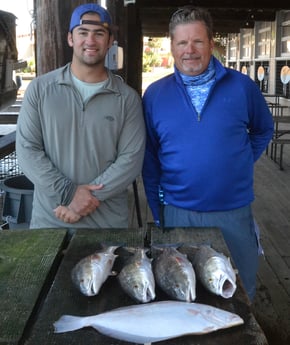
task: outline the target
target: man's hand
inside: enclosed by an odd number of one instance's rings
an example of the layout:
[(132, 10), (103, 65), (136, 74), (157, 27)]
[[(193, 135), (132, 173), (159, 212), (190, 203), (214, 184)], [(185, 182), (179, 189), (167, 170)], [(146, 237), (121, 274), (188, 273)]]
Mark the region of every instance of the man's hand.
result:
[(95, 211), (96, 208), (100, 205), (100, 201), (92, 195), (92, 191), (98, 190), (103, 188), (102, 184), (98, 185), (82, 185), (78, 186), (76, 192), (72, 201), (68, 206), (59, 206), (54, 210), (55, 216), (64, 222), (69, 223), (75, 223), (79, 221), (82, 216), (86, 216)]
[(78, 186), (75, 194), (71, 202), (68, 206), (70, 210), (71, 210), (75, 213), (81, 216), (86, 216), (93, 212), (100, 205), (100, 201), (94, 196), (92, 194), (93, 191), (102, 189), (103, 185), (101, 184), (99, 185), (82, 185)]
[(66, 223), (74, 223), (78, 222), (81, 217), (81, 216), (75, 213), (70, 209), (66, 206), (59, 206), (55, 209), (54, 210), (55, 216), (61, 220)]

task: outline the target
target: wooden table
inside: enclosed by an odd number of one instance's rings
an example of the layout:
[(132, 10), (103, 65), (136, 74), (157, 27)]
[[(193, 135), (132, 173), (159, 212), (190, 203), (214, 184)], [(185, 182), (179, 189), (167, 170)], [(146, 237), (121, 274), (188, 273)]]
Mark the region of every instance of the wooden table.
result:
[[(69, 314), (83, 316), (96, 314), (122, 306), (136, 304), (121, 289), (115, 277), (109, 277), (102, 287), (98, 295), (93, 297), (82, 296), (72, 284), (70, 274), (73, 267), (80, 259), (100, 248), (101, 243), (117, 245), (123, 245), (117, 251), (118, 257), (113, 268), (118, 272), (124, 264), (128, 256), (126, 248), (161, 243), (192, 243), (196, 244), (209, 243), (218, 250), (228, 253), (219, 229), (178, 228), (165, 233), (151, 226), (146, 233), (142, 228), (134, 229), (104, 229), (90, 230), (84, 229), (78, 230), (71, 234), (64, 229), (44, 230), (2, 230), (0, 234), (0, 345), (111, 345), (132, 344), (114, 339), (100, 334), (92, 328), (88, 328), (69, 333), (57, 334), (53, 333), (53, 324), (62, 314)], [(188, 345), (211, 345), (215, 344), (234, 345), (268, 345), (263, 332), (252, 314), (247, 297), (238, 279), (238, 287), (234, 297), (228, 300), (213, 295), (198, 286), (196, 302), (210, 304), (238, 314), (244, 319), (244, 325), (199, 336), (184, 336), (155, 344)], [(161, 294), (157, 294), (157, 300), (168, 299)]]

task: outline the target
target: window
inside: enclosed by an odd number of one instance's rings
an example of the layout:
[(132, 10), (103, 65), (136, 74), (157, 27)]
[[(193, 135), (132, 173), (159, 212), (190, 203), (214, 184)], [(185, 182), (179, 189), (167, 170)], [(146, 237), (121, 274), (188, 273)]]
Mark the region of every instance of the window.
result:
[(257, 38), (258, 46), (257, 53), (258, 57), (270, 57), (271, 39), (271, 23), (269, 22), (260, 22), (258, 26), (258, 31)]
[(281, 56), (290, 56), (290, 11), (283, 11), (282, 17), (281, 28)]
[(242, 30), (241, 33), (241, 58), (244, 59), (250, 59), (251, 57), (252, 38), (252, 30)]
[(234, 35), (229, 35), (228, 46), (229, 44), (229, 60), (235, 60), (237, 59), (238, 49), (237, 51), (238, 41), (238, 37)]

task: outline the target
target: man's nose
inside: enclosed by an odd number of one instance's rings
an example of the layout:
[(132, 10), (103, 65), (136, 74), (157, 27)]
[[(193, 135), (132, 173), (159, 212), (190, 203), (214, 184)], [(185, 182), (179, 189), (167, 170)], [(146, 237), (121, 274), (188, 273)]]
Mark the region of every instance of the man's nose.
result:
[(94, 43), (96, 42), (96, 38), (94, 33), (89, 32), (86, 38), (86, 42), (89, 43)]
[(186, 47), (186, 52), (191, 53), (195, 52), (196, 50), (196, 46), (193, 42), (189, 42), (187, 46)]

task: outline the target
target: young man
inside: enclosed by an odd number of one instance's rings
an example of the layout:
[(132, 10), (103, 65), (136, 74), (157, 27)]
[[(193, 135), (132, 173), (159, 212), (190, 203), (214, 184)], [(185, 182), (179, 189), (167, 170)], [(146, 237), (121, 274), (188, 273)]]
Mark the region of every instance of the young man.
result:
[(250, 299), (254, 297), (256, 276), (258, 261), (258, 240), (250, 203), (254, 200), (253, 183), (254, 162), (259, 158), (271, 139), (273, 132), (273, 123), (271, 114), (261, 93), (256, 84), (248, 77), (238, 72), (224, 67), (212, 54), (214, 48), (212, 20), (207, 10), (187, 6), (173, 14), (169, 26), (172, 53), (175, 63), (175, 73), (150, 85), (144, 95), (143, 101), (147, 132), (147, 143), (143, 171), (143, 178), (146, 194), (156, 223), (169, 227), (220, 227)]
[(141, 172), (145, 143), (145, 132), (141, 101), (137, 92), (124, 83), (121, 78), (112, 74), (105, 66), (105, 57), (113, 42), (112, 23), (109, 13), (98, 4), (91, 3), (78, 6), (72, 14), (68, 36), (68, 43), (73, 49), (72, 62), (63, 67), (39, 77), (32, 81), (26, 91), (17, 126), (17, 136), (16, 140), (18, 161), (24, 173), (34, 184), (34, 193), (31, 228), (47, 228), (68, 226), (78, 228), (94, 228), (127, 227), (127, 188)]

